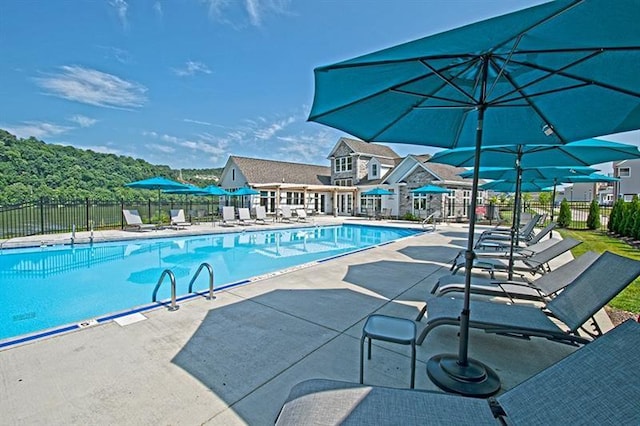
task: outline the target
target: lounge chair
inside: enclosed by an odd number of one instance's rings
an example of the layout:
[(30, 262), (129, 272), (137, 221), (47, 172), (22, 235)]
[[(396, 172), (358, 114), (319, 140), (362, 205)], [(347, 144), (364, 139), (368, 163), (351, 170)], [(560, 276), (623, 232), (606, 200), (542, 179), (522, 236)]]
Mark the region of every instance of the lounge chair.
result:
[[(543, 308), (521, 305), (511, 305), (473, 300), (470, 301), (470, 327), (484, 330), (485, 332), (527, 338), (535, 336), (570, 344), (587, 343), (602, 333), (597, 324), (592, 320), (595, 332), (584, 330), (583, 326), (597, 312), (640, 275), (640, 261), (635, 260), (608, 252), (605, 252), (586, 269), (573, 280)], [(463, 302), (463, 298), (433, 297), (427, 300), (426, 314), (427, 324), (417, 339), (417, 344), (421, 344), (429, 332), (434, 328), (441, 325), (459, 325)], [(419, 321), (423, 318), (424, 308), (415, 320)], [(552, 320), (550, 316), (562, 322), (563, 326)], [(579, 333), (579, 329), (586, 333), (588, 338)]]
[(183, 229), (187, 226), (192, 226), (191, 222), (186, 221), (183, 209), (171, 209), (170, 212), (170, 216), (171, 226), (176, 229)]
[[(530, 257), (548, 248), (562, 240), (556, 239), (549, 239), (526, 247), (518, 246), (514, 246), (513, 254), (514, 258), (520, 259)], [(474, 250), (474, 254), (476, 258), (507, 258), (511, 255), (510, 244), (501, 249), (486, 249)], [(452, 265), (450, 269), (452, 271), (458, 267), (464, 266), (464, 257), (466, 250), (460, 250), (452, 262)]]
[(265, 206), (256, 206), (256, 216), (255, 223), (258, 224), (266, 224), (267, 217), (266, 210)]
[(292, 218), (292, 216), (291, 207), (287, 205), (282, 205), (281, 207), (280, 205), (281, 215), (281, 221), (286, 222), (291, 222)]
[[(531, 282), (527, 281), (500, 280), (477, 277), (472, 277), (471, 286), (471, 293), (492, 296), (504, 297), (508, 298), (513, 302), (517, 299), (540, 301), (547, 301), (554, 295), (568, 285), (581, 273), (593, 263), (599, 256), (597, 252), (589, 251)], [(438, 280), (430, 293), (440, 296), (453, 292), (464, 292), (465, 285), (463, 276), (455, 275), (445, 275)]]
[(249, 223), (252, 219), (250, 215), (250, 212), (249, 208), (238, 208), (238, 222), (242, 225), (248, 225)]
[(298, 223), (299, 222), (307, 222), (307, 214), (305, 209), (296, 209), (296, 214)]
[[(548, 262), (582, 243), (580, 241), (570, 238), (566, 238), (538, 252), (529, 257), (514, 259), (512, 271), (521, 275), (526, 273), (537, 274), (535, 273), (543, 274), (549, 271)], [(490, 274), (491, 278), (495, 278), (495, 272), (509, 273), (509, 259), (503, 258), (477, 257), (473, 261), (472, 268), (478, 268), (486, 271)], [(460, 269), (465, 267), (465, 258), (458, 259), (452, 269), (454, 275)]]
[(143, 223), (140, 215), (138, 211), (134, 209), (130, 210), (122, 209), (123, 215), (126, 222), (126, 226), (129, 230), (144, 231), (154, 230), (157, 229), (157, 226), (153, 224), (147, 224)]
[[(535, 214), (532, 219), (519, 229), (516, 236), (518, 240), (522, 240), (526, 241), (532, 239), (534, 230), (538, 223), (543, 217), (539, 214)], [(482, 241), (483, 239), (502, 240), (511, 240), (511, 228), (495, 228), (483, 232), (480, 236), (478, 241)]]
[(606, 424), (640, 424), (640, 411), (637, 406), (640, 399), (640, 359), (637, 355), (637, 349), (640, 345), (640, 324), (628, 320), (604, 335), (596, 341), (577, 350), (568, 356), (498, 396), (487, 400), (429, 391), (388, 388), (321, 379), (303, 381), (293, 387), (276, 420), (276, 425), (325, 425), (334, 424), (383, 425), (407, 425), (428, 424), (432, 425), (565, 424), (599, 425)]
[(437, 210), (428, 215), (422, 222), (422, 226), (425, 230), (429, 224), (430, 222), (432, 226), (432, 230), (435, 231), (436, 229), (437, 221), (441, 216), (441, 212)]
[[(495, 240), (488, 237), (487, 238), (480, 240), (476, 243), (475, 248), (504, 250), (509, 248), (511, 244), (510, 240), (499, 239)], [(527, 247), (538, 243), (556, 227), (556, 223), (550, 222), (547, 226), (538, 232), (529, 240), (520, 240), (517, 245), (517, 247)]]
[(231, 206), (223, 206), (222, 217), (222, 221), (221, 225), (224, 226), (235, 226), (237, 223), (235, 215), (235, 207)]

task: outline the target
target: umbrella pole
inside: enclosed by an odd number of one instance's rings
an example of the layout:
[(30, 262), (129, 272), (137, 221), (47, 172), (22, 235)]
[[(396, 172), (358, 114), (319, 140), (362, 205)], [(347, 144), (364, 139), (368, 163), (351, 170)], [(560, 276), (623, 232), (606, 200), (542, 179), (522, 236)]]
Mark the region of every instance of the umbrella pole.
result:
[[(554, 178), (554, 183), (552, 196), (551, 203), (551, 216), (550, 221), (553, 223), (554, 219), (555, 200), (556, 196), (557, 178)], [(550, 239), (552, 236), (552, 230), (549, 235), (550, 235)]]
[(516, 189), (514, 203), (514, 207), (512, 223), (510, 248), (508, 270), (508, 279), (510, 282), (513, 278), (514, 256), (514, 251), (515, 247), (519, 242), (520, 209), (521, 205), (520, 203), (522, 191), (521, 192), (522, 177), (521, 158), (519, 153), (519, 157), (516, 161)]
[[(463, 309), (460, 316), (460, 324), (459, 351), (458, 356), (451, 354), (436, 355), (427, 361), (427, 373), (431, 380), (438, 386), (446, 391), (458, 393), (463, 395), (479, 397), (487, 397), (496, 393), (500, 388), (500, 380), (495, 372), (477, 360), (468, 358), (469, 323), (470, 319), (470, 300), (471, 270), (475, 255), (473, 251), (478, 187), (478, 178), (482, 140), (482, 129), (486, 105), (480, 104), (478, 111), (478, 121), (477, 125), (472, 193), (468, 241), (465, 253), (465, 285)], [(484, 70), (484, 86), (486, 86), (487, 61), (485, 59)], [(483, 86), (483, 92), (487, 89)]]

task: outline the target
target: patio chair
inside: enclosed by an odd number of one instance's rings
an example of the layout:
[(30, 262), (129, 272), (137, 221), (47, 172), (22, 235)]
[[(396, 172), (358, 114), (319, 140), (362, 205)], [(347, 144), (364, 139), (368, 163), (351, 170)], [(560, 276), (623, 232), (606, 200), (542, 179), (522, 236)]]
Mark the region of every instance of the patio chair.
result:
[[(472, 277), (471, 286), (471, 293), (489, 296), (505, 297), (514, 302), (518, 299), (541, 301), (547, 301), (553, 296), (568, 285), (574, 279), (594, 262), (599, 256), (597, 252), (589, 251), (570, 261), (533, 281), (500, 280), (477, 277)], [(446, 275), (441, 277), (431, 291), (431, 293), (440, 296), (454, 292), (464, 292), (465, 285), (464, 277), (457, 275)]]
[(281, 215), (280, 220), (284, 222), (291, 222), (292, 218), (292, 214), (291, 207), (287, 205), (284, 205), (280, 206)]
[(191, 222), (186, 221), (183, 209), (171, 209), (170, 212), (170, 220), (171, 226), (175, 229), (183, 229), (187, 226), (192, 226)]
[[(591, 321), (595, 331), (585, 330), (583, 326), (597, 312), (640, 275), (640, 261), (635, 260), (609, 252), (605, 252), (586, 269), (572, 280), (569, 284), (542, 308), (525, 305), (512, 305), (474, 300), (470, 301), (470, 327), (484, 330), (485, 332), (517, 337), (527, 338), (536, 336), (563, 343), (576, 344), (587, 343), (602, 333), (595, 321)], [(417, 340), (417, 344), (421, 344), (429, 332), (436, 327), (443, 325), (459, 325), (463, 302), (463, 298), (431, 297), (427, 302), (426, 308), (421, 311), (416, 320), (420, 321), (426, 312), (427, 325), (422, 331)], [(564, 325), (560, 325), (549, 317), (559, 320)]]
[(153, 224), (147, 224), (143, 223), (140, 215), (138, 211), (134, 209), (130, 210), (124, 209), (122, 211), (124, 218), (126, 222), (126, 229), (138, 231), (146, 231), (153, 230), (157, 229), (157, 226)]
[[(523, 276), (525, 273), (536, 274), (543, 274), (551, 270), (547, 263), (580, 244), (582, 242), (571, 238), (565, 238), (528, 257), (515, 258), (513, 262), (512, 272), (518, 273)], [(495, 272), (509, 273), (509, 259), (505, 258), (478, 257), (473, 260), (472, 268), (485, 270), (490, 274), (491, 278), (495, 278)], [(465, 267), (465, 260), (463, 256), (462, 259), (458, 258), (457, 262), (452, 269), (455, 275), (460, 269)]]
[[(484, 239), (501, 240), (511, 240), (511, 228), (500, 227), (484, 231), (479, 238), (479, 242)], [(538, 223), (542, 218), (542, 214), (535, 214), (531, 219), (531, 220), (521, 227), (518, 231), (518, 239), (526, 241), (530, 240), (534, 236), (533, 232)]]
[(640, 398), (640, 358), (636, 355), (640, 342), (640, 324), (629, 320), (604, 335), (596, 341), (575, 351), (563, 359), (494, 398), (481, 399), (430, 391), (389, 388), (314, 378), (294, 385), (276, 420), (276, 425), (323, 424), (338, 424), (415, 425), (419, 424), (442, 425), (462, 424), (469, 425), (524, 424), (640, 424), (638, 405)]
[(305, 209), (296, 209), (296, 214), (298, 223), (299, 222), (307, 222), (307, 214)]
[(224, 226), (234, 226), (237, 224), (235, 212), (235, 207), (233, 206), (223, 206), (222, 215), (222, 220), (221, 225)]
[(242, 225), (249, 225), (249, 223), (252, 219), (250, 215), (250, 211), (249, 208), (238, 208), (238, 223)]
[[(508, 240), (499, 239), (495, 240), (489, 237), (480, 240), (476, 243), (475, 248), (488, 249), (507, 249), (510, 247), (511, 243), (510, 239)], [(518, 245), (520, 247), (527, 247), (538, 243), (555, 228), (556, 224), (555, 222), (550, 222), (547, 226), (536, 233), (533, 236), (530, 240), (519, 240)]]
[(256, 214), (255, 223), (258, 224), (266, 224), (267, 217), (266, 210), (265, 206), (256, 206)]
[[(560, 239), (549, 239), (526, 247), (520, 246), (514, 246), (513, 254), (515, 258), (519, 259), (533, 256), (535, 254), (561, 241)], [(474, 250), (474, 256), (477, 258), (507, 258), (511, 255), (510, 244), (508, 244), (501, 249), (496, 248), (492, 249), (486, 249)], [(460, 250), (452, 262), (451, 271), (460, 265), (464, 266), (464, 260), (465, 250)]]

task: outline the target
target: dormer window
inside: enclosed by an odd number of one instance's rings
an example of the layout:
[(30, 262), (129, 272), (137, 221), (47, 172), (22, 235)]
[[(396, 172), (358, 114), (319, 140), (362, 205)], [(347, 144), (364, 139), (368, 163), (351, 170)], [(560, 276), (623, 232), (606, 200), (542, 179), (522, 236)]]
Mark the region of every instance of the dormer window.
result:
[(371, 166), (371, 178), (377, 178), (378, 176), (378, 164), (373, 163)]
[(335, 172), (339, 173), (340, 172), (344, 172), (351, 171), (352, 169), (352, 157), (348, 156), (349, 157), (340, 157), (335, 159)]

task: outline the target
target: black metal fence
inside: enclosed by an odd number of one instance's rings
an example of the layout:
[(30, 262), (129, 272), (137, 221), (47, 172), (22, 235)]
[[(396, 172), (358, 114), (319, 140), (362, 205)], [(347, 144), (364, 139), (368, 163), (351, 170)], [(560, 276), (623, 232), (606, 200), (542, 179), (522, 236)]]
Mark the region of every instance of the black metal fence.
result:
[[(8, 206), (0, 206), (0, 239), (5, 239), (33, 235), (72, 232), (74, 226), (77, 231), (83, 231), (107, 229), (122, 229), (125, 225), (122, 213), (122, 209), (137, 209), (145, 223), (168, 223), (169, 219), (168, 211), (175, 208), (183, 208), (188, 220), (210, 220), (219, 215), (219, 206), (217, 197), (198, 197), (182, 201), (164, 201), (160, 203), (156, 200), (150, 200), (134, 202), (116, 201), (94, 201), (89, 199), (65, 201), (41, 200)], [(513, 204), (506, 203), (497, 205), (489, 204), (477, 206), (478, 218), (493, 224), (498, 221), (510, 223), (513, 212)], [(572, 216), (571, 229), (587, 229), (586, 223), (589, 212), (589, 202), (570, 202)], [(528, 215), (538, 213), (547, 215), (545, 221), (558, 220), (559, 204), (552, 211), (551, 204), (530, 202), (523, 206), (523, 214)], [(600, 206), (601, 229), (606, 230), (609, 216), (611, 212), (611, 206)], [(449, 220), (468, 220), (468, 217), (446, 216), (442, 219)]]
[(153, 223), (169, 223), (169, 210), (176, 208), (183, 208), (188, 219), (194, 219), (196, 214), (201, 221), (212, 217), (218, 213), (218, 198), (204, 197), (182, 202), (174, 201), (166, 201), (159, 203), (151, 200), (135, 202), (115, 201), (96, 201), (88, 199), (80, 200), (48, 200), (44, 199), (7, 206), (0, 206), (0, 239), (5, 239), (24, 236), (70, 232), (75, 228), (76, 231), (83, 231), (111, 229), (122, 229), (126, 225), (122, 213), (122, 209), (137, 209), (144, 222)]

